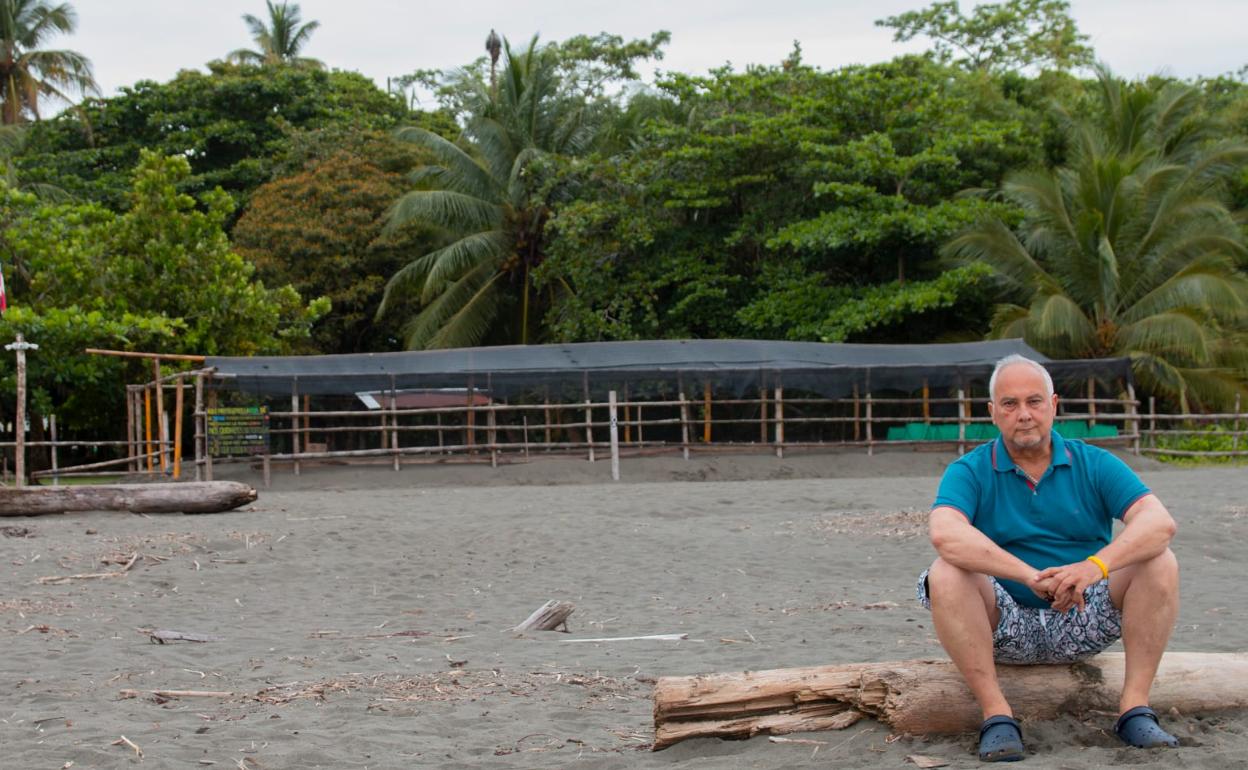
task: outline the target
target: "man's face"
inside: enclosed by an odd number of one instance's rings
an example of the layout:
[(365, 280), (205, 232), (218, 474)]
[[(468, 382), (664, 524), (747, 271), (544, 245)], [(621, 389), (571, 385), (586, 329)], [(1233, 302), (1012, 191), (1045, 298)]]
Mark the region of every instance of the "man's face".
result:
[(995, 398), (989, 405), (990, 414), (994, 423), (999, 429), (1008, 448), (1031, 449), (1042, 445), (1049, 437), (1056, 412), (1057, 394), (1046, 395), (1046, 383), (1041, 374), (1029, 365), (1015, 364), (1002, 369), (998, 374)]

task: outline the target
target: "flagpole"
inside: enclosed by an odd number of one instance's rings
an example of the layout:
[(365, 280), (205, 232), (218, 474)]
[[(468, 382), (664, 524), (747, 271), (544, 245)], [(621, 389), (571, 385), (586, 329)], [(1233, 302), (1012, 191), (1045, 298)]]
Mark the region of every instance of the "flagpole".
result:
[(17, 398), (15, 424), (15, 485), (22, 488), (25, 484), (25, 434), (26, 412), (26, 350), (37, 350), (39, 345), (26, 342), (22, 334), (17, 332), (15, 341), (4, 346), (8, 350), (15, 351), (17, 375), (16, 394)]

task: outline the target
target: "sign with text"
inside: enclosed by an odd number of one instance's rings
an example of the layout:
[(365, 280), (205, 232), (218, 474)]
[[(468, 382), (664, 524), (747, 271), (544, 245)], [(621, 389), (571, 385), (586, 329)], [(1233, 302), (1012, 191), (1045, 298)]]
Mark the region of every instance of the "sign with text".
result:
[(207, 409), (207, 432), (209, 453), (215, 456), (232, 455), (248, 455), (267, 454), (269, 450), (269, 415), (266, 406), (213, 408)]

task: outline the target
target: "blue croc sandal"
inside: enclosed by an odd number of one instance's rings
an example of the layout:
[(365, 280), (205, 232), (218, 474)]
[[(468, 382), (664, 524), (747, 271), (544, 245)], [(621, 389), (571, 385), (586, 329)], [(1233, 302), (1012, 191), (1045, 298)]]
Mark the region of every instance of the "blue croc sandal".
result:
[(1007, 761), (1018, 761), (1024, 759), (1024, 747), (1020, 725), (1012, 716), (998, 715), (985, 720), (981, 726), (979, 738), (979, 759), (986, 762)]
[(1160, 727), (1157, 713), (1147, 706), (1140, 706), (1131, 709), (1121, 715), (1116, 723), (1115, 732), (1125, 744), (1139, 748), (1178, 747), (1179, 741)]

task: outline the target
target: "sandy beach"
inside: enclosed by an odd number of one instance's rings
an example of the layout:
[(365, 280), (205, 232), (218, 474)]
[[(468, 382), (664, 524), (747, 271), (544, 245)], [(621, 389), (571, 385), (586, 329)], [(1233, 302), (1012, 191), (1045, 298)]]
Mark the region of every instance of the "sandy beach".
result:
[[(910, 767), (909, 754), (938, 758), (955, 767), (977, 767), (973, 737), (893, 736), (887, 726), (868, 720), (842, 731), (791, 736), (808, 742), (692, 740), (652, 753), (651, 689), (655, 676), (943, 656), (926, 613), (913, 599), (914, 576), (933, 558), (924, 519), (948, 454), (907, 451), (868, 457), (861, 453), (628, 458), (621, 483), (611, 483), (609, 463), (550, 457), (492, 468), (488, 464), (304, 468), (300, 477), (280, 468), (257, 502), (232, 513), (200, 516), (99, 513), (0, 520), (4, 569), (0, 597), (0, 765), (6, 768), (543, 768), (675, 768)], [(1167, 503), (1180, 525), (1175, 548), (1183, 569), (1183, 604), (1170, 650), (1227, 652), (1248, 651), (1248, 603), (1241, 562), (1248, 533), (1248, 468), (1177, 469), (1132, 457), (1143, 478)], [(1111, 733), (1113, 714), (1090, 714), (1025, 725), (1031, 768), (1248, 768), (1248, 712), (1231, 711), (1165, 717), (1184, 745), (1173, 752), (1128, 750)], [(575, 602), (569, 632), (518, 636), (508, 630), (549, 598)], [(570, 639), (687, 633), (688, 640), (570, 643)], [(174, 630), (209, 640), (152, 643), (152, 629)], [(152, 690), (210, 691), (215, 697), (158, 697)], [(234, 465), (224, 475), (260, 485), (257, 472)]]

